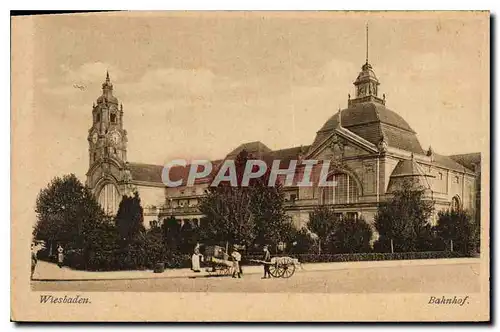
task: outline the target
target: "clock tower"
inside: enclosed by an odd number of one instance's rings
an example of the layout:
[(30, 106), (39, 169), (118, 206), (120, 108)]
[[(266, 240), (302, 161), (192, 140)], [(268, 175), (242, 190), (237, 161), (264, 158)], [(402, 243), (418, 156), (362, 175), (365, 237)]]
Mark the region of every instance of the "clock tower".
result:
[(93, 121), (92, 126), (89, 131), (89, 167), (105, 158), (111, 158), (121, 163), (126, 162), (126, 130), (123, 129), (123, 105), (118, 105), (118, 100), (113, 94), (113, 86), (110, 80), (109, 73), (107, 73), (105, 82), (102, 85), (102, 94), (93, 105), (92, 115)]
[(89, 170), (87, 173), (87, 184), (92, 190), (98, 199), (101, 205), (107, 213), (112, 214), (116, 213), (122, 195), (126, 193), (127, 183), (126, 169), (127, 153), (127, 132), (123, 128), (123, 107), (113, 95), (113, 85), (110, 79), (109, 73), (106, 73), (106, 78), (102, 86), (102, 94), (93, 105), (92, 112), (92, 124), (89, 130), (88, 140), (89, 146)]

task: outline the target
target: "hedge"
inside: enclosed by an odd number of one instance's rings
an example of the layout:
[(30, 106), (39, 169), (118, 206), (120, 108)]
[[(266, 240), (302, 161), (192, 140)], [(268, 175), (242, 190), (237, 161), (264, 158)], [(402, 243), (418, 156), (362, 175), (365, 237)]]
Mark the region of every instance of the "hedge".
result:
[[(432, 259), (453, 258), (468, 257), (460, 252), (440, 251), (430, 251), (428, 252), (412, 252), (390, 253), (367, 253), (345, 254), (320, 254), (322, 255), (314, 254), (283, 254), (283, 256), (289, 256), (294, 258), (298, 258), (299, 262), (304, 263), (335, 262), (366, 261), (400, 260)], [(251, 255), (243, 256), (243, 263), (247, 265), (256, 265), (260, 264), (249, 261), (252, 259), (262, 259), (262, 255), (257, 256)]]
[(64, 258), (64, 265), (77, 270), (100, 271), (140, 270), (153, 270), (158, 263), (163, 263), (166, 268), (184, 268), (191, 267), (191, 259), (190, 255), (175, 253), (166, 254), (164, 258), (158, 261), (149, 259), (149, 257), (145, 256), (143, 251), (139, 250), (130, 250), (128, 251), (120, 250), (108, 251), (88, 252), (86, 258), (83, 251), (76, 251), (66, 254)]
[[(64, 265), (78, 270), (101, 271), (136, 270), (153, 270), (158, 263), (163, 263), (166, 269), (187, 268), (191, 268), (191, 255), (172, 252), (166, 253), (163, 259), (159, 261), (154, 261), (145, 255), (145, 252), (141, 250), (130, 250), (128, 251), (118, 250), (110, 251), (88, 252), (86, 258), (83, 251), (70, 251), (65, 254)], [(425, 252), (372, 253), (338, 254), (301, 254), (285, 253), (282, 255), (297, 258), (302, 263), (339, 262), (365, 261), (401, 260), (434, 259), (451, 258), (470, 257), (459, 252), (441, 251), (429, 251)], [(254, 254), (246, 255), (243, 252), (242, 265), (259, 265), (259, 263), (251, 262), (252, 259), (258, 260), (262, 260), (262, 254)], [(38, 255), (39, 259), (55, 262), (56, 256), (48, 257), (48, 251), (41, 251)], [(203, 266), (211, 265), (204, 262)]]

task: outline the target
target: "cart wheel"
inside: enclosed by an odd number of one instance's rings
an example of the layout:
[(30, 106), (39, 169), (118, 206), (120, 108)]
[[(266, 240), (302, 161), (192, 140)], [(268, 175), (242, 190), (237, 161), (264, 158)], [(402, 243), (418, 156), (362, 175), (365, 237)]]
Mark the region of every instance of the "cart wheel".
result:
[(295, 270), (295, 266), (292, 262), (292, 264), (288, 264), (288, 263), (283, 265), (283, 272), (282, 277), (285, 278), (289, 278), (294, 274)]
[(281, 273), (280, 268), (278, 263), (274, 263), (276, 264), (270, 264), (269, 269), (269, 271), (272, 277), (277, 278), (279, 278)]

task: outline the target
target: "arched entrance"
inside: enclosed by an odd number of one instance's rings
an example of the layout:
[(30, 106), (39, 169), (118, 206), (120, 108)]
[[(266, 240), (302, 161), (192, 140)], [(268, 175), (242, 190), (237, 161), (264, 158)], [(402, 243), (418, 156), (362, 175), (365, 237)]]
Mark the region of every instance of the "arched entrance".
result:
[(116, 215), (120, 203), (121, 197), (119, 192), (116, 186), (111, 183), (106, 183), (101, 189), (98, 196), (98, 201), (101, 206), (107, 215)]

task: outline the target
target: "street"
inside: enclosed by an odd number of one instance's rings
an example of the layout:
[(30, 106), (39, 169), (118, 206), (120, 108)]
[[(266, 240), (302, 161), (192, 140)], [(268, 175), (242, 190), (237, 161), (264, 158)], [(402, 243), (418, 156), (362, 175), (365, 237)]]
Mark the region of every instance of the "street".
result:
[(64, 281), (32, 281), (32, 287), (33, 291), (65, 291), (98, 292), (108, 291), (121, 292), (232, 292), (265, 293), (412, 293), (428, 293), (432, 292), (447, 293), (467, 293), (480, 291), (479, 274), (479, 263), (468, 263), (466, 264), (382, 267), (373, 267), (325, 271), (298, 271), (290, 279), (272, 279), (262, 280), (260, 274), (243, 275), (242, 279), (234, 279), (230, 277), (190, 277), (114, 280)]

